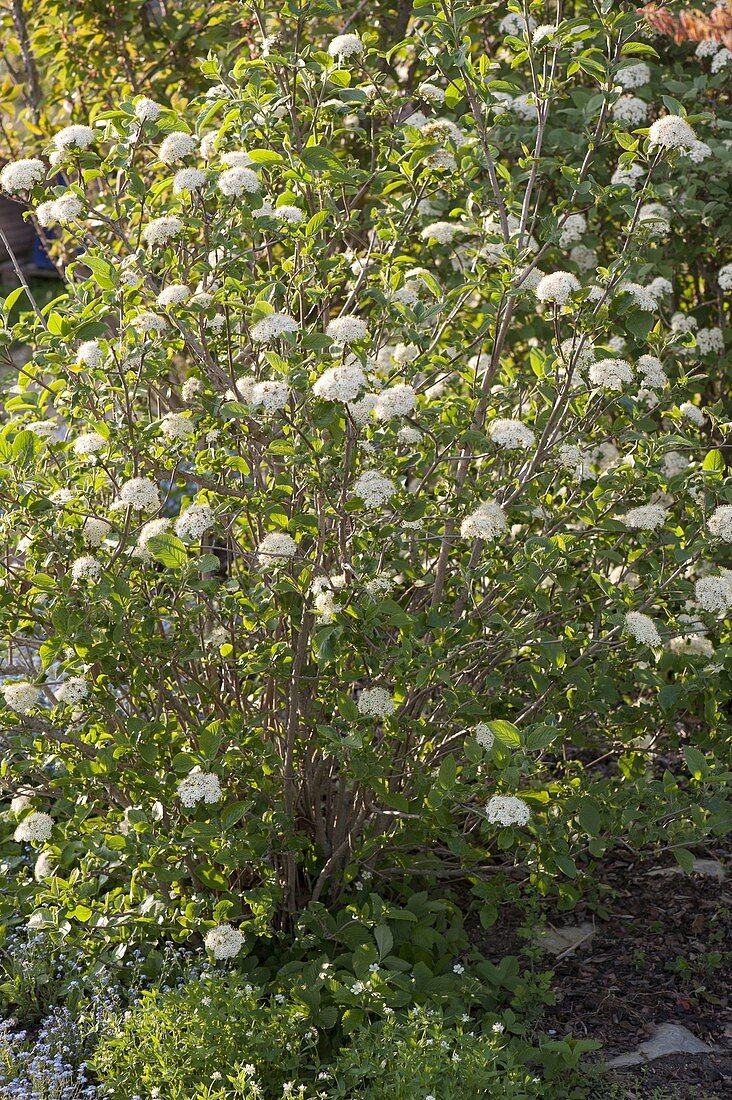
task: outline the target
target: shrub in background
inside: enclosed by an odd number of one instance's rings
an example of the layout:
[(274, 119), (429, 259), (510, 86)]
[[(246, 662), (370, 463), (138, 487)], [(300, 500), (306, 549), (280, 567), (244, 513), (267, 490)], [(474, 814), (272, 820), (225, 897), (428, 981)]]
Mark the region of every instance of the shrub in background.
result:
[[(5, 316), (24, 299), (23, 318), (3, 335), (8, 365), (13, 338), (34, 349), (7, 394), (0, 446), (6, 554), (0, 608), (5, 649), (2, 782), (10, 800), (1, 850), (16, 891), (6, 908), (61, 937), (202, 939), (216, 959), (233, 958), (322, 898), (332, 904), (363, 868), (474, 876), (490, 923), (512, 865), (542, 892), (578, 876), (577, 857), (599, 858), (613, 840), (673, 847), (688, 866), (686, 843), (723, 831), (727, 719), (732, 498), (725, 475), (728, 178), (726, 67), (688, 52), (663, 65), (633, 4), (597, 3), (538, 27), (529, 11), (481, 12), (462, 1), (416, 8), (408, 35), (386, 53), (366, 24), (321, 39), (329, 4), (262, 20), (258, 50), (203, 64), (209, 90), (179, 107), (135, 95), (57, 131), (45, 154), (6, 165), (0, 182), (58, 236), (69, 262), (65, 292), (48, 307), (29, 309), (27, 287), (6, 298)], [(656, 750), (684, 748), (684, 777), (663, 769)]]

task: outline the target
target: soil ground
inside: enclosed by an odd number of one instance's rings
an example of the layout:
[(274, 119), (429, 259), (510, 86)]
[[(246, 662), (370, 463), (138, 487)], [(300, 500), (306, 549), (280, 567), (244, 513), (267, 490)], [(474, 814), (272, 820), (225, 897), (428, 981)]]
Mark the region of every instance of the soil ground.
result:
[[(565, 956), (546, 956), (546, 968), (553, 970), (554, 1005), (548, 1008), (541, 1022), (542, 1030), (600, 1041), (604, 1060), (633, 1051), (662, 1023), (678, 1023), (715, 1049), (712, 1053), (669, 1055), (643, 1066), (613, 1071), (604, 1079), (598, 1097), (634, 1100), (732, 1100), (732, 871), (725, 881), (697, 874), (655, 875), (648, 872), (675, 868), (674, 861), (654, 864), (621, 851), (602, 865), (600, 888), (591, 901), (581, 902), (570, 912), (547, 912), (548, 923), (555, 928), (589, 922), (595, 926), (594, 935)], [(468, 924), (472, 940), (489, 957), (511, 954), (526, 957), (531, 948), (519, 932), (521, 915), (501, 913), (495, 926), (485, 931), (476, 921)], [(707, 850), (696, 855), (719, 860), (729, 868), (729, 852)], [(511, 930), (497, 936), (497, 930)]]

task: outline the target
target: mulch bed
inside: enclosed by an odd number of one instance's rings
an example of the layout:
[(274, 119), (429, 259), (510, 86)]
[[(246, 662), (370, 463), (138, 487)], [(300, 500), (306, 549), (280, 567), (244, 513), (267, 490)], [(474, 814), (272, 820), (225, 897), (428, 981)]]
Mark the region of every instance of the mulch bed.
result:
[[(614, 1072), (629, 1098), (652, 1097), (656, 1088), (685, 1100), (714, 1100), (732, 1097), (732, 870), (725, 881), (699, 875), (653, 876), (647, 872), (676, 866), (673, 860), (659, 865), (620, 851), (603, 863), (597, 901), (580, 902), (570, 913), (549, 910), (546, 920), (555, 928), (587, 922), (595, 924), (595, 936), (563, 957), (542, 956), (542, 965), (554, 972), (552, 986), (557, 1002), (548, 1008), (540, 1024), (543, 1031), (600, 1041), (604, 1059), (635, 1050), (660, 1023), (676, 1022), (718, 1050), (706, 1055), (671, 1055), (642, 1066)], [(508, 913), (500, 915), (496, 926), (486, 931), (470, 917), (466, 925), (475, 945), (491, 958), (505, 954), (526, 955), (527, 944), (515, 931), (523, 921)], [(718, 859), (729, 868), (728, 852), (706, 851), (697, 855)]]

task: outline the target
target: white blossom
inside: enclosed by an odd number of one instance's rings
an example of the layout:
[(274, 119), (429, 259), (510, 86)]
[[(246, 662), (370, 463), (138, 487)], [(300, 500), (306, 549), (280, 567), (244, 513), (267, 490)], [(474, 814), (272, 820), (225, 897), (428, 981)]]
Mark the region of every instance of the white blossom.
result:
[(158, 217), (147, 224), (142, 232), (142, 238), (149, 246), (163, 246), (180, 234), (183, 228), (181, 219), (173, 215)]
[(695, 598), (700, 607), (709, 612), (721, 614), (726, 614), (732, 607), (732, 585), (726, 576), (706, 576), (698, 580), (695, 585)]
[(367, 339), (369, 335), (368, 327), (362, 319), (353, 315), (344, 315), (330, 321), (326, 328), (326, 334), (336, 343), (345, 345)]
[(76, 355), (77, 362), (91, 368), (97, 368), (101, 366), (104, 360), (104, 352), (97, 340), (91, 340), (83, 343), (79, 346)]
[(89, 682), (83, 677), (70, 677), (62, 682), (56, 692), (56, 696), (57, 702), (73, 707), (77, 706), (87, 698), (89, 694)]
[(331, 57), (340, 61), (353, 57), (360, 57), (364, 51), (364, 44), (357, 34), (347, 33), (335, 36), (328, 45), (328, 52)]
[(300, 327), (299, 322), (288, 313), (280, 313), (274, 312), (263, 317), (251, 326), (251, 338), (256, 343), (267, 343), (280, 338), (286, 334), (297, 332)]
[(605, 358), (593, 363), (589, 370), (589, 379), (593, 385), (602, 388), (618, 391), (623, 389), (625, 385), (633, 381), (633, 370), (630, 364), (624, 359)]
[(99, 547), (109, 535), (113, 529), (111, 524), (107, 521), (96, 517), (87, 517), (84, 521), (81, 528), (81, 535), (84, 542), (87, 546), (95, 548)]
[(574, 293), (580, 289), (580, 285), (575, 275), (569, 272), (557, 271), (544, 276), (536, 287), (535, 293), (538, 300), (544, 302), (550, 302), (559, 305), (564, 305)]
[(378, 718), (383, 718), (393, 715), (396, 709), (395, 703), (387, 689), (379, 686), (362, 689), (359, 695), (357, 703), (358, 709), (362, 715)]
[(9, 161), (0, 172), (0, 188), (11, 194), (30, 190), (45, 178), (46, 168), (43, 162), (35, 158), (29, 158), (16, 161)]
[(706, 421), (705, 415), (702, 409), (690, 401), (682, 403), (679, 407), (679, 410), (686, 418), (699, 427), (703, 427)]
[(6, 705), (17, 713), (23, 715), (29, 713), (39, 702), (41, 695), (40, 688), (26, 680), (7, 681), (2, 687), (2, 692)]
[(188, 809), (192, 808), (199, 802), (209, 805), (220, 801), (223, 795), (219, 780), (215, 774), (203, 772), (200, 768), (195, 768), (178, 783), (178, 796), (183, 806)]
[(465, 518), (462, 522), (460, 530), (462, 537), (487, 541), (495, 539), (507, 529), (507, 517), (501, 506), (494, 501), (485, 501), (479, 505), (477, 509)]
[(152, 480), (141, 477), (137, 477), (129, 480), (123, 484), (120, 490), (119, 499), (120, 504), (137, 511), (151, 512), (156, 510), (162, 505), (158, 488)]
[(612, 115), (614, 120), (633, 129), (642, 126), (648, 115), (648, 106), (640, 97), (629, 95), (622, 95), (615, 103), (612, 108)]
[(217, 185), (222, 194), (228, 197), (240, 197), (243, 193), (254, 194), (259, 192), (261, 185), (259, 178), (254, 170), (247, 167), (237, 165), (233, 166), (221, 173), (217, 181)]
[(366, 377), (358, 363), (347, 363), (326, 369), (313, 385), (313, 392), (316, 397), (331, 401), (352, 402), (366, 386)]
[(173, 190), (174, 194), (182, 194), (186, 192), (194, 192), (203, 189), (206, 183), (207, 175), (205, 171), (195, 168), (183, 168), (176, 172), (173, 179)]
[(473, 733), (476, 741), (485, 751), (489, 751), (492, 747), (495, 741), (495, 737), (487, 723), (483, 722), (479, 722), (474, 728)]
[(416, 393), (413, 387), (407, 384), (395, 384), (383, 390), (378, 394), (374, 409), (374, 414), (377, 420), (388, 420), (395, 417), (407, 416), (413, 411), (416, 403)]
[(637, 62), (623, 68), (616, 74), (615, 79), (624, 89), (631, 90), (642, 86), (650, 82), (651, 77), (651, 73), (648, 65), (643, 62)]
[(184, 284), (173, 284), (163, 289), (157, 297), (156, 301), (158, 306), (165, 309), (184, 304), (190, 297), (190, 289), (188, 285)]
[(357, 478), (352, 487), (354, 495), (359, 496), (368, 508), (377, 508), (385, 504), (396, 491), (394, 483), (377, 470), (370, 469), (365, 471)]
[(185, 540), (196, 541), (200, 540), (204, 533), (211, 529), (215, 524), (215, 514), (210, 506), (203, 504), (192, 504), (181, 513), (175, 524), (176, 535)]
[(658, 504), (648, 504), (633, 508), (620, 517), (620, 521), (628, 528), (643, 530), (654, 530), (663, 525), (666, 519), (666, 509)]
[(141, 96), (136, 100), (135, 105), (134, 112), (137, 119), (140, 123), (155, 121), (159, 116), (162, 109), (160, 105), (151, 99), (145, 96)]
[(71, 148), (82, 150), (86, 149), (95, 140), (95, 135), (94, 131), (91, 127), (84, 125), (70, 125), (55, 133), (53, 140), (54, 144), (59, 153)]
[(211, 953), (216, 960), (227, 960), (236, 956), (241, 949), (245, 941), (245, 937), (239, 930), (234, 928), (229, 923), (223, 923), (209, 930), (204, 939), (206, 949)]
[(725, 346), (723, 333), (721, 328), (717, 327), (711, 327), (709, 328), (700, 328), (696, 333), (696, 348), (701, 355), (718, 354), (724, 354)]
[(521, 798), (511, 795), (495, 795), (488, 802), (485, 808), (487, 819), (491, 824), (498, 824), (504, 826), (524, 826), (529, 822), (531, 815), (529, 807)]
[(667, 115), (653, 122), (649, 130), (649, 146), (665, 149), (689, 148), (696, 139), (696, 135), (692, 127), (682, 118), (676, 115)]
[(487, 429), (487, 434), (495, 444), (507, 450), (527, 449), (533, 446), (535, 442), (535, 435), (532, 429), (519, 420), (508, 418), (498, 418), (491, 421)]
[(711, 534), (727, 542), (732, 542), (732, 505), (720, 505), (714, 511), (709, 520), (708, 526)]
[(732, 262), (722, 267), (719, 271), (717, 277), (718, 284), (721, 290), (726, 291), (732, 291)]
[(74, 440), (73, 447), (73, 451), (77, 456), (82, 457), (95, 454), (100, 450), (108, 446), (108, 440), (104, 438), (101, 434), (95, 431), (83, 433)]
[(184, 159), (195, 151), (198, 142), (195, 137), (182, 131), (177, 131), (168, 135), (161, 144), (158, 153), (159, 159), (165, 164), (170, 165)]
[(290, 535), (282, 532), (274, 532), (265, 536), (257, 548), (257, 556), (261, 567), (292, 559), (297, 552), (297, 545)]
[(632, 611), (625, 614), (624, 622), (627, 631), (638, 643), (656, 647), (661, 644), (661, 638), (657, 628), (652, 618), (640, 612)]
[(37, 811), (30, 814), (20, 821), (14, 833), (14, 841), (19, 842), (47, 842), (51, 837), (54, 823), (49, 814)]
[(85, 582), (94, 583), (99, 580), (103, 571), (102, 563), (91, 555), (82, 555), (72, 563), (71, 575), (74, 583), (78, 583)]

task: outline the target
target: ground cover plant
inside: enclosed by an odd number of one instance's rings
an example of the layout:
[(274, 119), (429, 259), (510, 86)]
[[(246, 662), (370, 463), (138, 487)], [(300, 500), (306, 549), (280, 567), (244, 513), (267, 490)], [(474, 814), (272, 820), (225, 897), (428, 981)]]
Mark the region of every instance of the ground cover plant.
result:
[[(732, 55), (719, 39), (675, 43), (631, 3), (344, 5), (320, 1), (305, 5), (213, 4), (119, 6), (40, 4), (35, 19), (13, 4), (5, 100), (14, 105), (0, 187), (32, 217), (64, 281), (47, 305), (25, 280), (4, 299), (2, 461), (2, 832), (5, 1001), (18, 1026), (67, 1010), (77, 1053), (111, 1097), (405, 1096), (491, 1095), (499, 1080), (506, 1096), (565, 1095), (586, 1045), (532, 1034), (550, 989), (543, 974), (522, 973), (514, 955), (482, 959), (466, 939), (460, 905), (497, 932), (505, 904), (573, 906), (618, 848), (670, 856), (684, 869), (728, 831), (732, 498), (727, 473)], [(222, 994), (242, 1016), (207, 1049), (199, 1032), (223, 1017)], [(64, 97), (80, 49), (97, 57), (74, 96)], [(106, 971), (121, 985), (102, 1012), (95, 984)], [(9, 1037), (8, 1081), (26, 1047)], [(378, 1054), (393, 1045), (388, 1079)]]

